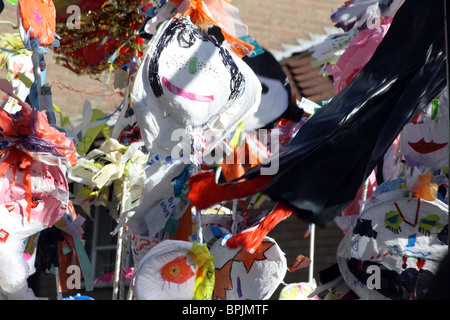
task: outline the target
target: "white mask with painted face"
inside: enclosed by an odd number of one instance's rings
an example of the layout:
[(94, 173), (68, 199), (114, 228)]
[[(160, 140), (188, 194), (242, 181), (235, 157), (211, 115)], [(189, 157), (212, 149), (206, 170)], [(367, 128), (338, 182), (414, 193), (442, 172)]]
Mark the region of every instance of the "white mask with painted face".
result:
[(375, 193), (369, 200), (353, 227), (346, 235), (339, 246), (337, 254), (339, 268), (347, 285), (363, 300), (381, 300), (385, 299), (406, 300), (423, 298), (427, 287), (427, 282), (432, 278), (440, 263), (448, 252), (447, 237), (446, 233), (448, 226), (448, 206), (440, 200), (428, 201), (414, 197), (410, 197), (408, 189), (396, 189), (389, 191)]
[(172, 240), (166, 240), (158, 244), (148, 251), (139, 264), (136, 275), (135, 294), (137, 300), (192, 300), (194, 297), (194, 290), (196, 266), (195, 262), (189, 257), (188, 252), (192, 248), (192, 243), (184, 241)]
[(448, 103), (447, 88), (439, 95), (438, 99), (429, 104), (419, 115), (415, 120), (405, 125), (401, 133), (401, 149), (407, 163), (411, 167), (424, 167), (428, 168), (432, 171), (439, 170), (448, 165), (448, 128), (449, 124), (448, 113)]
[(170, 156), (174, 147), (187, 141), (179, 142), (180, 132), (189, 128), (201, 133), (205, 145), (203, 152), (208, 153), (220, 142), (225, 135), (234, 130), (240, 122), (246, 119), (257, 110), (261, 95), (261, 84), (251, 69), (232, 52), (205, 36), (187, 18), (169, 20), (161, 25), (149, 44), (149, 48), (139, 69), (131, 95), (132, 103), (140, 126), (143, 139), (150, 151), (163, 157)]
[(215, 285), (213, 297), (214, 300), (262, 300), (269, 299), (285, 277), (287, 269), (287, 263), (285, 255), (281, 250), (275, 240), (269, 237), (265, 237), (260, 246), (252, 253), (249, 252), (242, 248), (232, 249), (222, 245), (221, 241), (216, 241), (212, 246), (210, 252), (215, 258), (214, 263), (215, 269)]

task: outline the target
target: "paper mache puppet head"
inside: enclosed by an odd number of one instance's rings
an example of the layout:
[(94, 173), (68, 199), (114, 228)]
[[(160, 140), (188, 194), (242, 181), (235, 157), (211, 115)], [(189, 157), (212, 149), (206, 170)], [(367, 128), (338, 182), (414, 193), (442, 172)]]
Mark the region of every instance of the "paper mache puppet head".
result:
[(189, 257), (188, 252), (192, 248), (192, 243), (183, 241), (171, 240), (167, 240), (158, 244), (148, 251), (142, 259), (138, 267), (136, 275), (135, 295), (137, 300), (192, 300), (194, 297), (194, 290), (196, 263)]
[(49, 126), (45, 115), (35, 110), (28, 114), (13, 117), (0, 108), (0, 142), (3, 148), (0, 152), (0, 192), (2, 194), (0, 202), (0, 292), (9, 299), (31, 299), (35, 296), (28, 287), (27, 279), (30, 274), (30, 268), (24, 257), (25, 242), (28, 238), (45, 229), (52, 226), (62, 217), (66, 210), (69, 202), (69, 191), (63, 164), (76, 163), (76, 157), (73, 144), (64, 134)]
[[(19, 171), (14, 177), (13, 168), (9, 169), (0, 179), (0, 191), (2, 195), (2, 200), (0, 204), (0, 258), (2, 262), (0, 268), (0, 291), (4, 292), (9, 299), (24, 299), (28, 297), (28, 288), (26, 280), (29, 275), (29, 268), (26, 261), (23, 257), (23, 252), (25, 247), (24, 242), (27, 238), (51, 226), (62, 217), (65, 211), (69, 196), (66, 179), (63, 171), (55, 166), (49, 166), (37, 161), (33, 161), (31, 168), (32, 197), (30, 215), (31, 220), (27, 221), (27, 209), (28, 203), (25, 196), (26, 188), (22, 183), (23, 173)], [(11, 184), (14, 179), (15, 183)]]
[(140, 127), (142, 137), (151, 153), (159, 155), (164, 158), (171, 155), (176, 145), (191, 152), (190, 139), (179, 141), (186, 129), (198, 132), (203, 143), (203, 152), (208, 153), (230, 132), (241, 122), (255, 112), (259, 105), (261, 94), (261, 84), (251, 68), (232, 52), (213, 39), (208, 37), (186, 18), (173, 18), (160, 25), (156, 33), (149, 43), (149, 47), (139, 68), (131, 95), (131, 103)]
[(351, 230), (345, 236), (338, 249), (338, 260), (339, 268), (347, 285), (363, 300), (382, 300), (386, 299), (399, 300), (421, 299), (425, 295), (428, 282), (433, 276), (442, 260), (448, 251), (448, 206), (440, 200), (429, 201), (414, 197), (410, 197), (408, 189), (395, 189), (390, 191), (376, 193), (372, 196)]
[(213, 299), (218, 300), (261, 300), (270, 298), (284, 278), (287, 270), (287, 262), (284, 254), (274, 240), (266, 236), (260, 246), (252, 253), (241, 248), (235, 249), (231, 249), (221, 243), (221, 241), (216, 241), (211, 248), (210, 252), (215, 258), (214, 262), (215, 270), (215, 285)]
[(170, 300), (211, 300), (212, 293), (214, 288), (214, 257), (210, 255), (206, 244), (201, 245), (195, 241), (193, 242), (174, 240), (164, 240), (148, 251), (138, 266), (138, 270), (136, 276), (136, 298), (140, 300), (156, 299), (163, 300), (169, 299)]
[(449, 123), (448, 114), (448, 96), (446, 88), (439, 96), (423, 110), (419, 114), (413, 121), (405, 125), (401, 133), (401, 150), (405, 158), (407, 164), (411, 167), (425, 167), (433, 171), (442, 169), (448, 165), (448, 127)]

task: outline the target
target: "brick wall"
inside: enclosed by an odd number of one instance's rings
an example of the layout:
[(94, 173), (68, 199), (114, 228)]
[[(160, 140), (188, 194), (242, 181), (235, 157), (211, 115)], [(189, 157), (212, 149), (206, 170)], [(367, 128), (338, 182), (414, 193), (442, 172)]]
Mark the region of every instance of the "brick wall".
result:
[(286, 44), (297, 45), (296, 38), (309, 39), (308, 33), (324, 34), (323, 27), (333, 27), (329, 18), (332, 10), (336, 11), (345, 2), (342, 0), (279, 0), (275, 1), (267, 0), (232, 0), (231, 4), (239, 9), (242, 21), (248, 26), (249, 34), (258, 41), (260, 45), (270, 50), (283, 50), (281, 44)]

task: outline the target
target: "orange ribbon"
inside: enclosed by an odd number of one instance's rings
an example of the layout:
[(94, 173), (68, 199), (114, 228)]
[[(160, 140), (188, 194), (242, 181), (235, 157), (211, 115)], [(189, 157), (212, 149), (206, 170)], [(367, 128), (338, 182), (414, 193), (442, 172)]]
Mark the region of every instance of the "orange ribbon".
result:
[[(192, 23), (193, 23), (200, 27), (205, 28), (207, 23), (214, 24), (212, 25), (218, 26), (217, 22), (207, 15), (203, 8), (203, 2), (200, 0), (190, 0), (189, 8), (182, 13), (183, 16), (189, 16)], [(255, 47), (252, 45), (230, 34), (225, 30), (221, 28), (222, 33), (225, 39), (230, 42), (231, 48), (236, 55), (242, 58), (249, 52), (253, 51)], [(183, 0), (170, 0), (179, 6)], [(231, 1), (227, 1), (228, 3)]]

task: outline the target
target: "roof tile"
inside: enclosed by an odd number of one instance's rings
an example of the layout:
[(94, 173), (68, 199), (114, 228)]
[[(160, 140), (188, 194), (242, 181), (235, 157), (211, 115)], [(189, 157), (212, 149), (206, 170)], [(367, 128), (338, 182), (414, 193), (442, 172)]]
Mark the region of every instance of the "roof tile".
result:
[(310, 55), (313, 53), (307, 51), (292, 55), (290, 58), (280, 61), (280, 63), (290, 82), (293, 94), (298, 99), (304, 97), (312, 101), (317, 102), (330, 99), (335, 95), (335, 91), (333, 85), (331, 77), (327, 76), (325, 77), (320, 74), (320, 68), (311, 66), (311, 62), (315, 59)]

